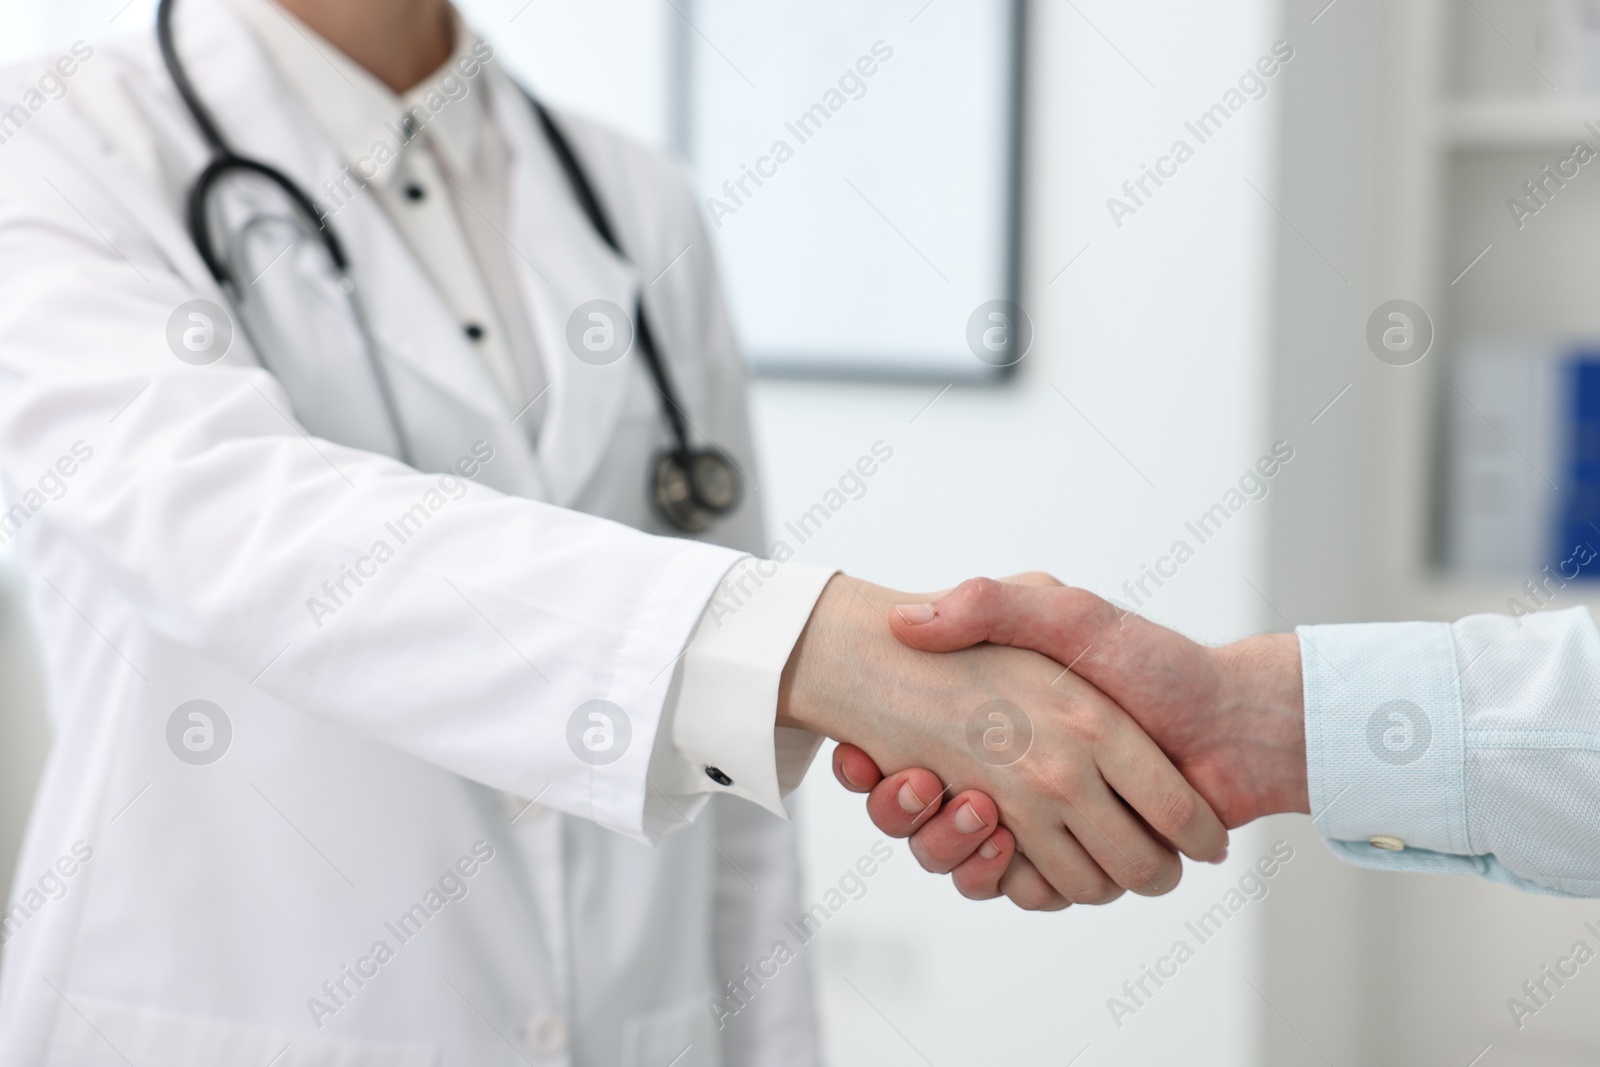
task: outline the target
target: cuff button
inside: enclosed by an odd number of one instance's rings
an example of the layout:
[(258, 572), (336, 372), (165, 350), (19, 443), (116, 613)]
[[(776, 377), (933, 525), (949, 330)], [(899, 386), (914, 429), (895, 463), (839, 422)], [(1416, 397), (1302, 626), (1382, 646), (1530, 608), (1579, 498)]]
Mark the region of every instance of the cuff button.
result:
[(1387, 851), (1396, 852), (1403, 851), (1407, 846), (1401, 838), (1389, 835), (1375, 835), (1369, 838), (1369, 844), (1373, 847)]
[(733, 780), (716, 766), (705, 766), (705, 774), (718, 784), (725, 787), (733, 785)]

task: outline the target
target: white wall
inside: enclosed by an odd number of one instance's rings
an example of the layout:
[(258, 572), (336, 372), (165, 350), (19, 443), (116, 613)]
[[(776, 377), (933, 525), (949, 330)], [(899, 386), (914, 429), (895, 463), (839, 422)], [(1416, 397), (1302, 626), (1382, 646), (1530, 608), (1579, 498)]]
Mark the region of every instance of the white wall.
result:
[(80, 38), (92, 44), (118, 35), (134, 32), (151, 24), (156, 0), (79, 0), (66, 4), (37, 0), (9, 0), (0, 6), (0, 65), (23, 60), (46, 51), (58, 52)]
[(671, 59), (670, 37), (681, 17), (663, 0), (456, 0), (457, 6), (478, 31), (496, 46), (498, 59), (527, 86), (554, 103), (574, 107), (659, 147), (668, 144), (673, 100), (668, 90)]

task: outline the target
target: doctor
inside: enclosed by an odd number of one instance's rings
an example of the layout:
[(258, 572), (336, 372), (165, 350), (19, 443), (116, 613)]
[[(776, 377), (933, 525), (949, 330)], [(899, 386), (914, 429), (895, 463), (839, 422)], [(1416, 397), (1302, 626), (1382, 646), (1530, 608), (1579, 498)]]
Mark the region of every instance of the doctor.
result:
[[(895, 642), (882, 618), (904, 595), (749, 552), (764, 551), (739, 362), (694, 202), (668, 162), (588, 123), (538, 111), (443, 0), (167, 0), (162, 31), (54, 61), (69, 90), (0, 130), (0, 464), (8, 500), (0, 536), (18, 543), (46, 653), (55, 739), (1, 932), (0, 1064), (385, 1064), (801, 1065), (818, 1062), (806, 957), (754, 978), (799, 907), (792, 835), (781, 807), (825, 732), (1040, 813), (990, 865), (1014, 895), (1091, 901), (1173, 887), (1179, 849), (1209, 859), (1226, 841), (1216, 816), (1121, 710), (1035, 652), (985, 647), (930, 659)], [(1021, 785), (966, 752), (948, 723), (997, 698), (1039, 707), (1033, 748), (1053, 774)], [(0, 77), (0, 115), (34, 91), (38, 68)]]
[[(215, 153), (177, 92), (151, 33), (79, 59), (67, 92), (0, 147), (0, 391), (9, 500), (0, 535), (18, 540), (46, 652), (55, 739), (6, 922), (0, 1063), (314, 1064), (557, 1063), (666, 1065), (816, 1063), (808, 961), (799, 959), (720, 1031), (705, 1001), (771, 949), (771, 931), (799, 912), (791, 827), (751, 802), (705, 802), (722, 791), (780, 810), (770, 701), (762, 739), (706, 695), (728, 684), (726, 669), (679, 659), (707, 601), (734, 562), (762, 546), (755, 490), (713, 530), (718, 545), (636, 532), (681, 534), (652, 505), (650, 464), (670, 436), (643, 361), (567, 344), (575, 309), (601, 301), (631, 313), (642, 292), (684, 412), (743, 471), (752, 470), (742, 377), (693, 203), (669, 163), (585, 122), (559, 117), (628, 252), (616, 255), (589, 222), (528, 101), (443, 0), (323, 3), (181, 0), (168, 10), (179, 70), (232, 152), (279, 168), (314, 199), (348, 257), (359, 311), (382, 357), (377, 378), (317, 240), (295, 239), (295, 205), (269, 181), (230, 176), (206, 208), (231, 287), (219, 286), (186, 224), (186, 196)], [(711, 744), (702, 754), (658, 743), (670, 697)], [(791, 625), (770, 670), (772, 688), (810, 605), (794, 620), (748, 613), (746, 635)], [(828, 574), (792, 567), (775, 576), (813, 598)], [(0, 97), (19, 101), (38, 71), (22, 68)], [(817, 738), (794, 730), (797, 776)]]

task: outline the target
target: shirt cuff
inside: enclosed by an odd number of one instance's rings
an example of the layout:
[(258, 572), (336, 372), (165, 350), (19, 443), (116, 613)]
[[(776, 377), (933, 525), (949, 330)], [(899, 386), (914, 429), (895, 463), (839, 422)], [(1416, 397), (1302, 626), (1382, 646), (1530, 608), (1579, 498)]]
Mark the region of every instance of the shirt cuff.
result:
[(1298, 627), (1304, 686), (1308, 784), (1313, 823), (1338, 856), (1361, 865), (1409, 869), (1437, 860), (1418, 856), (1418, 849), (1455, 857), (1469, 855), (1464, 768), (1464, 721), (1455, 647), (1449, 624), (1411, 622)]
[(651, 768), (652, 794), (676, 810), (699, 806), (693, 802), (706, 793), (730, 793), (747, 799), (786, 819), (782, 798), (797, 787), (824, 739), (813, 732), (775, 726), (779, 686), (783, 669), (823, 589), (836, 570), (745, 557), (730, 569), (705, 609), (680, 661), (665, 708)]

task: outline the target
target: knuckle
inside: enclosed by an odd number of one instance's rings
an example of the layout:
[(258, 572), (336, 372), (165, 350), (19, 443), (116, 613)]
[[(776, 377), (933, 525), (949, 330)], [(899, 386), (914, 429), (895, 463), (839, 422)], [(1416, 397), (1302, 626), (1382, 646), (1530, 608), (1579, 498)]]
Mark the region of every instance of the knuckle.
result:
[(1157, 822), (1157, 828), (1165, 837), (1172, 838), (1185, 832), (1194, 826), (1199, 816), (1200, 810), (1195, 797), (1186, 790), (1173, 790), (1160, 806)]
[(1037, 797), (1041, 796), (1058, 800), (1080, 795), (1084, 791), (1086, 769), (1078, 760), (1045, 758), (1043, 753), (1037, 759), (1032, 752), (1015, 766), (1022, 779), (1022, 783), (1029, 795)]
[(1121, 887), (1139, 892), (1154, 890), (1163, 892), (1172, 887), (1164, 884), (1171, 878), (1169, 866), (1160, 856), (1146, 855), (1132, 858), (1120, 869), (1117, 881)]
[(1071, 903), (1093, 905), (1108, 903), (1120, 897), (1125, 890), (1107, 877), (1087, 879), (1069, 888), (1064, 895)]
[(1055, 898), (1055, 894), (1046, 886), (1030, 884), (1012, 889), (1010, 897), (1016, 905), (1024, 910), (1032, 911), (1051, 910), (1050, 905)]
[(1065, 724), (1070, 733), (1082, 743), (1092, 746), (1102, 745), (1110, 739), (1115, 725), (1113, 717), (1105, 706), (1083, 700), (1074, 700), (1068, 707), (1065, 717)]
[(960, 585), (955, 593), (971, 606), (979, 608), (992, 604), (1002, 591), (1000, 582), (994, 579), (981, 577), (967, 580)]

